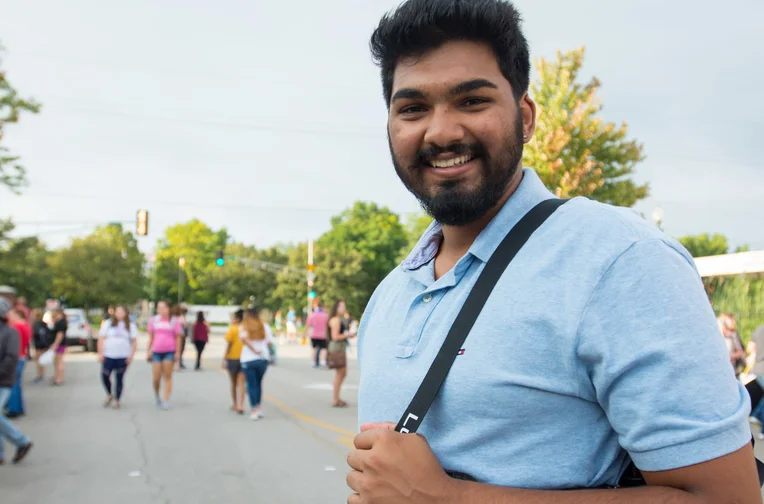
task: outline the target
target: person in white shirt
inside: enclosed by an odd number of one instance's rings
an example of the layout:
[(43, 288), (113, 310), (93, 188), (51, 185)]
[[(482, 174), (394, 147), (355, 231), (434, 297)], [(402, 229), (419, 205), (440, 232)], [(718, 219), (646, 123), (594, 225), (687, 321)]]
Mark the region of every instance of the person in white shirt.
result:
[(246, 378), (248, 392), (251, 408), (250, 420), (258, 420), (264, 417), (261, 407), (262, 389), (262, 381), (270, 360), (271, 354), (270, 347), (273, 343), (273, 337), (270, 329), (260, 320), (256, 309), (249, 309), (244, 312), (244, 317), (239, 329), (239, 336), (243, 344), (240, 360), (241, 366)]
[[(114, 402), (113, 407), (119, 410), (124, 381), (124, 375), (133, 358), (137, 348), (137, 339), (138, 333), (136, 325), (130, 321), (129, 312), (125, 305), (119, 305), (110, 319), (103, 322), (99, 333), (98, 348), (99, 360), (102, 364), (102, 381), (107, 394), (103, 407), (107, 407)], [(112, 382), (111, 378), (112, 372), (116, 372), (116, 386), (113, 394), (112, 390)]]

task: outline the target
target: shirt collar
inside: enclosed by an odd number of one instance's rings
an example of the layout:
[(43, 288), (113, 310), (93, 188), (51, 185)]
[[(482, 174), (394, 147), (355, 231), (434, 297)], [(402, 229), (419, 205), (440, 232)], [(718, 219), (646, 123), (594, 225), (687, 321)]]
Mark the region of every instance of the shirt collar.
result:
[[(467, 252), (486, 263), (490, 257), (512, 227), (530, 210), (542, 201), (555, 197), (544, 185), (533, 169), (523, 168), (523, 177), (518, 187), (499, 212), (479, 235)], [(428, 263), (435, 257), (443, 239), (442, 226), (434, 221), (427, 229), (407, 258), (402, 263), (403, 268), (409, 270), (415, 270)]]

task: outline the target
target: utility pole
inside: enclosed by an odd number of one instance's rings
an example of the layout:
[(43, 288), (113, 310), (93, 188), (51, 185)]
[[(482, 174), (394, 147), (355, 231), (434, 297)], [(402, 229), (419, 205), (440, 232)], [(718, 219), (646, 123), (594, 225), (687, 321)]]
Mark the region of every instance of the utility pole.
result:
[(315, 279), (314, 267), (313, 246), (313, 240), (308, 240), (308, 260), (307, 269), (308, 271), (306, 276), (307, 282), (307, 304), (306, 319), (311, 313), (311, 308), (312, 298), (311, 296), (313, 284)]
[(179, 266), (178, 271), (178, 305), (180, 305), (182, 299), (183, 281), (183, 269), (185, 265), (185, 260), (183, 256), (180, 256), (178, 263)]

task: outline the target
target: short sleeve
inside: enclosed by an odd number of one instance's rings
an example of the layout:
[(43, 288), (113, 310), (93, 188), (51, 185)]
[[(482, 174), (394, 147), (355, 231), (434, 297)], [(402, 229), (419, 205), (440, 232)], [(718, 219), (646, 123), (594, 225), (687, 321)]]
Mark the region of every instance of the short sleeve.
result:
[(240, 326), (239, 329), (239, 339), (243, 341), (248, 338), (248, 335), (246, 331), (243, 326)]
[(180, 321), (176, 319), (174, 333), (177, 337), (177, 335), (182, 335), (183, 333), (183, 329), (182, 325)]
[(230, 342), (232, 342), (234, 338), (234, 333), (235, 331), (233, 326), (229, 327), (224, 337), (225, 341)]
[(595, 400), (602, 406), (623, 447), (642, 471), (662, 471), (704, 462), (736, 451), (752, 440), (747, 418), (750, 411), (750, 399), (743, 385), (736, 380), (715, 317), (692, 259), (680, 246), (656, 238), (635, 243), (612, 263), (595, 288), (584, 312), (579, 326), (577, 353), (586, 375), (579, 374), (579, 388), (582, 396)]
[(273, 334), (271, 329), (269, 325), (268, 324), (264, 324), (265, 334), (266, 332), (266, 338), (265, 338), (267, 343), (272, 343), (273, 341)]
[(147, 327), (147, 332), (149, 333), (153, 333), (154, 331), (154, 317), (151, 317), (149, 320)]
[(99, 336), (103, 337), (107, 337), (108, 327), (108, 326), (104, 321), (101, 325), (99, 331)]
[(130, 339), (134, 340), (138, 338), (138, 331), (137, 326), (134, 322), (130, 324), (130, 329), (129, 333), (130, 335)]

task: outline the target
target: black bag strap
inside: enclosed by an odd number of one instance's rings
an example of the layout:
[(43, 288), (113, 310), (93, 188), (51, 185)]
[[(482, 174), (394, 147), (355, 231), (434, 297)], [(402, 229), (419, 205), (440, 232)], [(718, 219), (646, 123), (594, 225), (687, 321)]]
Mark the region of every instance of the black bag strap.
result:
[(477, 280), (449, 331), (443, 344), (411, 402), (398, 423), (395, 430), (404, 433), (413, 433), (417, 431), (442, 385), (456, 357), (493, 289), (508, 265), (531, 236), (566, 200), (553, 198), (539, 203), (526, 214), (508, 233), (491, 256)]

